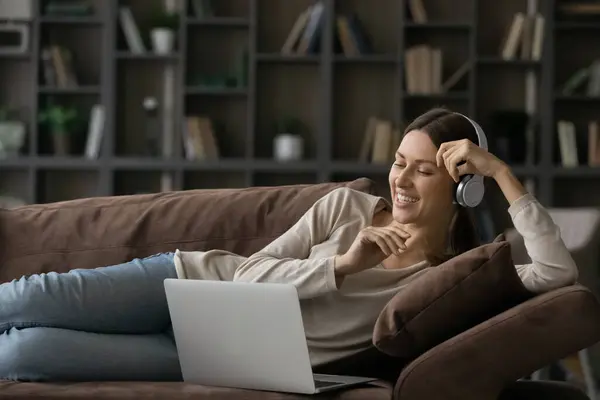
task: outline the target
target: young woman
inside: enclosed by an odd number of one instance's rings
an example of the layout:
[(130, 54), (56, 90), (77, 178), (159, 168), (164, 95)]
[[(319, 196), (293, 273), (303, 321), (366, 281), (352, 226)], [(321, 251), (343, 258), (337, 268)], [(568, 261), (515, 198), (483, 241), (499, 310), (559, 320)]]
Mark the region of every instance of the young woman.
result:
[(398, 292), (439, 263), (478, 245), (476, 234), (467, 210), (455, 202), (456, 185), (463, 174), (476, 174), (495, 180), (508, 202), (508, 211), (518, 232), (523, 236), (532, 263), (515, 267), (528, 290), (539, 293), (574, 283), (578, 275), (576, 266), (560, 237), (559, 230), (541, 204), (524, 189), (506, 164), (479, 146), (473, 125), (462, 115), (443, 109), (433, 109), (414, 120), (406, 129), (389, 174), (392, 205), (382, 198), (345, 188), (335, 190), (320, 199), (286, 232), (263, 249), (247, 258), (221, 250), (159, 254), (119, 265), (93, 269), (76, 269), (69, 272), (32, 275), (0, 285), (0, 377), (6, 379), (43, 381), (54, 380), (181, 380), (177, 352), (171, 331), (163, 284), (164, 278), (233, 280), (251, 282), (284, 282), (294, 284), (298, 290), (307, 340), (313, 366), (344, 358), (370, 346), (373, 327), (382, 308)]

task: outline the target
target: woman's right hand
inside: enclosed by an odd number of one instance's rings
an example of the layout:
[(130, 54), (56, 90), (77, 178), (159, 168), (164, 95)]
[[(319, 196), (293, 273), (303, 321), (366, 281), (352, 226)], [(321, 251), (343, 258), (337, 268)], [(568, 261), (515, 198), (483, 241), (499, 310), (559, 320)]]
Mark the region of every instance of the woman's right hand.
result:
[(335, 270), (337, 275), (342, 276), (356, 273), (374, 267), (392, 255), (398, 255), (406, 249), (406, 241), (411, 235), (398, 223), (394, 221), (391, 223), (382, 227), (369, 226), (361, 230), (346, 253), (337, 257), (335, 261)]

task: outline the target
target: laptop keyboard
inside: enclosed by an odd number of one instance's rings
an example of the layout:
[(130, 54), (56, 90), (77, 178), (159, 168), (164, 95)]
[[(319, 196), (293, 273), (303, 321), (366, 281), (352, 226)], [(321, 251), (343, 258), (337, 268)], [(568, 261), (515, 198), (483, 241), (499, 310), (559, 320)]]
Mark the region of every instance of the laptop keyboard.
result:
[(331, 386), (338, 385), (340, 384), (336, 382), (324, 381), (315, 380), (315, 388), (319, 389), (320, 388), (330, 387)]

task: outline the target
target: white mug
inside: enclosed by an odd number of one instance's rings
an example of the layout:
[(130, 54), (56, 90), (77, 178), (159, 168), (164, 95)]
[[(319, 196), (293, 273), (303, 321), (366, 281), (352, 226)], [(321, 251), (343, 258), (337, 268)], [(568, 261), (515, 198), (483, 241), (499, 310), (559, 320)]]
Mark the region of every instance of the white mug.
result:
[(173, 51), (175, 38), (175, 34), (172, 30), (163, 28), (156, 28), (151, 31), (151, 38), (153, 46), (154, 52), (158, 54), (169, 54)]
[(287, 134), (283, 133), (276, 136), (274, 140), (274, 156), (276, 160), (281, 161), (296, 161), (302, 159), (303, 155), (303, 140), (300, 136), (291, 134)]

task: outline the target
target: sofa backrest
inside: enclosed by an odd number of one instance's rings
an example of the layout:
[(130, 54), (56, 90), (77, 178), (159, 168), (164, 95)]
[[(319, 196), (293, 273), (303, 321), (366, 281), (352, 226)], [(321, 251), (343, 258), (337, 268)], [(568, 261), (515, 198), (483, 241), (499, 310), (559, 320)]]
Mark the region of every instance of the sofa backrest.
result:
[(214, 249), (223, 249), (242, 255), (249, 255), (259, 250), (294, 224), (315, 201), (337, 187), (346, 186), (365, 192), (374, 193), (375, 187), (371, 179), (361, 178), (354, 181), (268, 187), (255, 187), (236, 189), (204, 189), (137, 195), (88, 198), (47, 204), (30, 205), (13, 209), (0, 209), (0, 283), (26, 275), (51, 271), (64, 272), (74, 268), (91, 268), (122, 263), (135, 258), (177, 249), (199, 251)]

